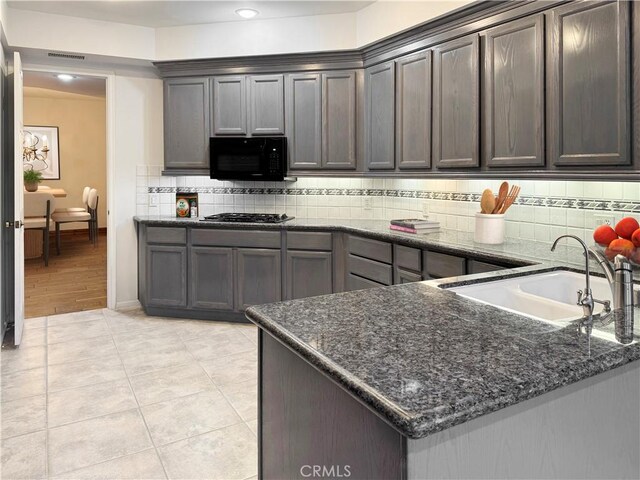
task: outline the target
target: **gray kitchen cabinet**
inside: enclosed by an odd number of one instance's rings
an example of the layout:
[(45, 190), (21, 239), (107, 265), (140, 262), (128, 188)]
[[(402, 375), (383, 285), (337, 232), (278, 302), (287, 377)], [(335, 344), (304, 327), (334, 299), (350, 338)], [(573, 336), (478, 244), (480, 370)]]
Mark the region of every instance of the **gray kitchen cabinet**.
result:
[(540, 14), (514, 21), (489, 30), (485, 34), (485, 80), (483, 84), (484, 102), (483, 110), (484, 132), (484, 156), (486, 165), (490, 167), (511, 167), (544, 166), (544, 16)]
[(322, 87), (320, 74), (291, 74), (286, 77), (286, 105), (287, 109), (286, 124), (288, 143), (289, 167), (293, 169), (317, 169), (321, 167), (322, 159), (322, 108), (321, 101)]
[(287, 278), (286, 299), (295, 299), (327, 294), (333, 293), (332, 268), (333, 257), (331, 252), (288, 250), (286, 260)]
[(243, 310), (249, 306), (280, 301), (282, 297), (282, 287), (281, 254), (280, 250), (266, 249), (238, 248), (236, 252), (237, 257), (236, 290), (237, 299), (236, 304), (236, 309)]
[(479, 167), (479, 39), (476, 33), (434, 47), (433, 74), (433, 158), (437, 169)]
[(370, 67), (365, 70), (365, 149), (366, 163), (369, 170), (390, 170), (395, 168), (395, 62), (392, 61)]
[(152, 244), (146, 246), (146, 304), (153, 307), (187, 307), (187, 246), (157, 245)]
[(246, 83), (246, 76), (220, 76), (211, 78), (212, 85), (213, 135), (247, 135), (247, 130)]
[(277, 75), (256, 75), (248, 77), (249, 87), (249, 123), (251, 135), (282, 135), (285, 133), (284, 110), (284, 88), (283, 75), (279, 74)]
[(422, 275), (418, 273), (398, 267), (394, 267), (394, 284), (399, 284), (412, 283), (422, 281)]
[(327, 72), (322, 74), (322, 166), (326, 169), (356, 169), (356, 132), (357, 100), (356, 71)]
[(189, 307), (203, 309), (234, 310), (234, 271), (233, 248), (203, 247), (192, 246), (190, 250), (189, 267)]
[(630, 56), (629, 25), (629, 1), (613, 2), (579, 2), (567, 4), (552, 10), (549, 19), (547, 43), (548, 93), (548, 149), (551, 161), (556, 166), (603, 166), (626, 165), (630, 164), (630, 121), (629, 60)]
[(485, 262), (473, 259), (469, 259), (467, 263), (467, 273), (469, 274), (484, 273), (501, 270), (509, 268), (509, 267), (499, 265), (487, 262)]
[(209, 169), (210, 107), (210, 100), (209, 81), (207, 77), (195, 77), (191, 78), (178, 78), (164, 80), (164, 142), (165, 166), (166, 170), (177, 169)]
[(396, 61), (396, 161), (399, 169), (425, 169), (431, 167), (431, 93), (432, 89), (431, 80), (432, 73), (431, 58), (431, 51), (428, 50), (404, 57)]
[(423, 251), (423, 277), (426, 279), (436, 279), (464, 275), (467, 273), (466, 268), (466, 259), (458, 256), (429, 251)]

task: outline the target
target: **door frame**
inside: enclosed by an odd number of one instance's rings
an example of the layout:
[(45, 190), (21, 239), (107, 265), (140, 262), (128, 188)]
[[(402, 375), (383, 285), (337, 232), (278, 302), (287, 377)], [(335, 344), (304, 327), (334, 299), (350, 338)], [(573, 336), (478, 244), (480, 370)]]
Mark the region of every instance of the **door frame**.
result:
[(73, 75), (95, 77), (105, 79), (106, 109), (106, 171), (107, 217), (107, 308), (115, 310), (117, 305), (116, 292), (116, 235), (115, 206), (115, 124), (115, 83), (116, 75), (112, 72), (96, 70), (86, 70), (71, 68), (63, 66), (32, 64), (27, 61), (23, 61), (23, 72), (31, 72), (65, 73)]

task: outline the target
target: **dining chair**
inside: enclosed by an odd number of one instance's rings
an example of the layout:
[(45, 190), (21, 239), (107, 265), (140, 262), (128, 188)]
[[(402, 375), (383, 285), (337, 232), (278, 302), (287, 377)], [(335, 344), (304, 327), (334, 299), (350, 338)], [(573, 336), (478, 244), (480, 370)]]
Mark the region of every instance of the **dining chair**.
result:
[(60, 226), (65, 223), (70, 223), (87, 222), (89, 229), (89, 237), (91, 242), (97, 246), (97, 220), (98, 194), (97, 190), (92, 188), (89, 192), (87, 199), (87, 211), (56, 211), (50, 216), (55, 223), (56, 239), (56, 253), (60, 255)]
[(45, 191), (46, 192), (32, 192), (24, 195), (24, 226), (25, 230), (30, 230), (41, 229), (43, 232), (43, 254), (45, 266), (48, 266), (49, 258), (49, 236), (51, 213), (55, 208), (56, 199), (52, 194)]

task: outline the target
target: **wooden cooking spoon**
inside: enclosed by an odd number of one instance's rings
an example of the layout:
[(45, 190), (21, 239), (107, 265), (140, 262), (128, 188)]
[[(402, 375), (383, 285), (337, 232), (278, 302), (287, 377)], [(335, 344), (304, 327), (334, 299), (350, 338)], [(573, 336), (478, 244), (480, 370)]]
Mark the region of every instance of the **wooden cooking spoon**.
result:
[(482, 194), (480, 203), (481, 209), (481, 213), (488, 214), (492, 213), (496, 205), (496, 200), (494, 195), (491, 189), (485, 189)]
[(500, 185), (498, 196), (495, 207), (491, 213), (498, 214), (503, 206), (508, 194), (509, 188), (509, 183), (505, 181)]

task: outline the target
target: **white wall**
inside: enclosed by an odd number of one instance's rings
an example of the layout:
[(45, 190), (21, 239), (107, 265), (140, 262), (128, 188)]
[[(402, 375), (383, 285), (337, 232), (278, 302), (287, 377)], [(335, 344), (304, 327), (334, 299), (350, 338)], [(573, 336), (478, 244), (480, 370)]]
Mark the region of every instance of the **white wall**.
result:
[(156, 29), (156, 60), (166, 60), (272, 54), (349, 49), (356, 47), (356, 32), (355, 15), (350, 14), (341, 14), (275, 19), (257, 20), (161, 28)]
[(429, 0), (425, 1), (378, 1), (356, 12), (356, 45), (360, 47), (444, 14), (472, 2), (474, 0)]
[(114, 196), (114, 209), (112, 213), (115, 217), (116, 239), (116, 307), (125, 307), (137, 301), (137, 241), (133, 218), (136, 202), (136, 165), (163, 165), (162, 81), (158, 79), (140, 78), (117, 76), (115, 80), (115, 153), (115, 180), (111, 191)]
[(155, 55), (155, 31), (151, 28), (44, 13), (8, 8), (7, 13), (7, 23), (5, 27), (8, 42), (10, 46), (110, 56), (126, 58), (153, 60)]

